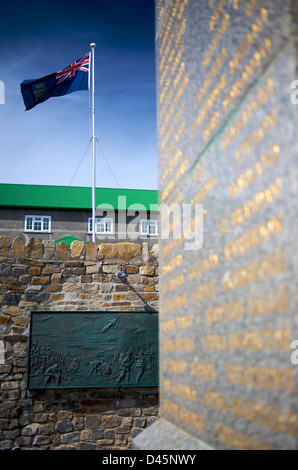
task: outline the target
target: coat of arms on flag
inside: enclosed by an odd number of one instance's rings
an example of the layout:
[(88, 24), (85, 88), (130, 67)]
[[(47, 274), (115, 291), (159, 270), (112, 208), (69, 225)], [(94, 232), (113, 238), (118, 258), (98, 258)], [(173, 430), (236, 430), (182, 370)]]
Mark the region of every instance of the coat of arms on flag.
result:
[(26, 80), (21, 83), (21, 91), (26, 109), (26, 111), (45, 101), (50, 97), (61, 96), (80, 90), (89, 90), (90, 53), (87, 53), (86, 55), (71, 64), (64, 69), (60, 71), (35, 80)]

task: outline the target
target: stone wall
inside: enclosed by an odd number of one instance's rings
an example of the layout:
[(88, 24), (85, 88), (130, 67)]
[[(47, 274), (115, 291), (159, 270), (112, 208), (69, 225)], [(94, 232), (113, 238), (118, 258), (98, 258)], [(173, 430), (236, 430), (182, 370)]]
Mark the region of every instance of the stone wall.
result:
[[(11, 246), (7, 237), (0, 237), (0, 349), (0, 375), (1, 379), (0, 404), (0, 449), (128, 449), (134, 437), (158, 418), (158, 389), (154, 387), (142, 388), (112, 388), (28, 391), (26, 387), (28, 334), (31, 310), (53, 310), (140, 311), (158, 309), (158, 260), (157, 245), (150, 249), (145, 242), (142, 247), (138, 244), (126, 243), (97, 245), (93, 243), (73, 242), (70, 248), (63, 242), (57, 245), (51, 242), (30, 238), (26, 244), (17, 236)], [(123, 283), (115, 274), (123, 267), (127, 269), (128, 283)]]

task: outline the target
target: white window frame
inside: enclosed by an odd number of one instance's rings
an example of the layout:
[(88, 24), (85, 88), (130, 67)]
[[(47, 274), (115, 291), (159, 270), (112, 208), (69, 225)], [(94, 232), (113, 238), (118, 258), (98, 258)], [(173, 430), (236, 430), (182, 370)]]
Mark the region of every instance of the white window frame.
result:
[[(140, 235), (153, 236), (158, 236), (158, 220), (156, 219), (141, 219), (140, 222)], [(155, 233), (150, 233), (150, 225), (154, 225), (156, 230), (155, 229)], [(143, 230), (143, 224), (146, 223), (146, 231)]]
[[(101, 217), (96, 217), (95, 219), (96, 229), (95, 233), (99, 235), (112, 234), (114, 234), (114, 223), (113, 218)], [(88, 232), (89, 234), (92, 233), (92, 217), (89, 217), (88, 220)], [(98, 229), (98, 225), (99, 223), (103, 223), (104, 225), (104, 229), (103, 231), (99, 231)], [(110, 223), (111, 229), (109, 230), (107, 230), (107, 223)]]
[[(24, 230), (26, 232), (40, 232), (47, 233), (51, 232), (51, 216), (35, 215), (25, 215), (25, 219)], [(28, 229), (28, 220), (32, 218), (32, 227)], [(35, 223), (40, 223), (40, 227), (39, 229), (35, 228)], [(48, 227), (46, 230), (44, 227), (47, 220), (48, 220)]]

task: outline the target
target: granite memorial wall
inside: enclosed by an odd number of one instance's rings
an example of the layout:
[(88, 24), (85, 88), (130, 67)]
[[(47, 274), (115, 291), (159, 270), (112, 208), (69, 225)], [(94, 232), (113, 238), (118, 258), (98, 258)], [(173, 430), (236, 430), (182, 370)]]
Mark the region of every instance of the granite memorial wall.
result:
[(135, 439), (135, 448), (151, 449), (297, 449), (297, 384), (298, 366), (294, 358), (298, 342), (297, 286), (297, 197), (298, 193), (297, 150), (297, 107), (296, 102), (298, 2), (284, 0), (156, 0), (156, 52), (160, 203), (170, 207), (188, 205), (194, 211), (197, 205), (203, 204), (202, 246), (197, 249), (185, 249), (186, 231), (181, 231), (182, 237), (173, 236), (178, 220), (173, 211), (168, 239), (163, 231), (163, 214), (161, 218), (160, 261), (160, 366), (161, 420)]

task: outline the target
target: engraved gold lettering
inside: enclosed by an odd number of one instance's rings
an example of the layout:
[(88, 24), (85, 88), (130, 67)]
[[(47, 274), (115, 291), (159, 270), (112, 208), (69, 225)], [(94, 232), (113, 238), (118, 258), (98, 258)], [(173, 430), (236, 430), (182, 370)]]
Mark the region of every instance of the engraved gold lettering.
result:
[(275, 368), (263, 366), (250, 366), (244, 367), (239, 365), (231, 364), (226, 367), (226, 375), (229, 382), (235, 383), (241, 385), (248, 385), (268, 389), (282, 390), (289, 394), (295, 393), (295, 388), (293, 380), (294, 378), (294, 369), (279, 368)]
[(162, 344), (163, 349), (166, 351), (174, 351), (175, 349), (174, 341), (171, 339), (167, 340), (164, 340)]
[(272, 406), (268, 406), (255, 402), (248, 402), (241, 399), (241, 398), (236, 397), (231, 399), (231, 411), (235, 416), (258, 423), (270, 429), (293, 436), (297, 433), (297, 418), (295, 414), (290, 412), (283, 412)]
[(214, 254), (210, 254), (208, 257), (201, 261), (197, 263), (192, 267), (190, 269), (188, 274), (189, 278), (189, 279), (193, 279), (207, 271), (211, 270), (215, 268), (219, 265), (218, 255), (215, 252)]
[(211, 296), (215, 295), (215, 281), (210, 281), (210, 282), (200, 285), (200, 287), (194, 290), (193, 291), (193, 298), (195, 302), (197, 302), (206, 298), (213, 297)]
[(195, 388), (184, 384), (178, 383), (173, 383), (169, 381), (165, 380), (163, 384), (165, 390), (174, 394), (178, 396), (180, 396), (195, 402), (196, 400), (197, 402), (197, 393)]
[(231, 350), (290, 350), (290, 330), (286, 328), (273, 330), (274, 329), (268, 329), (256, 331), (251, 331), (235, 333), (229, 335), (229, 345)]
[(211, 42), (207, 51), (206, 52), (202, 62), (202, 66), (203, 70), (205, 70), (209, 64), (222, 39), (230, 24), (230, 15), (227, 13), (225, 13), (220, 26), (213, 38)]
[(176, 296), (170, 300), (166, 301), (164, 301), (162, 312), (163, 310), (163, 313), (167, 313), (172, 310), (185, 306), (188, 302), (188, 298), (187, 293), (184, 293), (184, 294), (180, 296)]
[(258, 128), (251, 133), (252, 134), (247, 135), (235, 152), (235, 159), (237, 163), (240, 163), (248, 154), (252, 152), (259, 143), (263, 140), (266, 135), (271, 129), (277, 125), (277, 109), (273, 108), (270, 115), (269, 113), (261, 122)]
[(280, 288), (280, 289), (268, 292), (259, 297), (249, 297), (247, 303), (248, 301), (248, 311), (251, 316), (267, 314), (268, 313), (275, 313), (287, 311), (289, 308), (289, 292), (287, 287)]
[(269, 239), (275, 236), (283, 230), (282, 215), (271, 219), (265, 223), (260, 225), (257, 227), (250, 230), (247, 234), (243, 235), (224, 247), (225, 255), (226, 259), (230, 259), (242, 254), (251, 249), (261, 244), (265, 240)]
[(280, 155), (280, 148), (278, 144), (274, 144), (267, 150), (266, 154), (262, 154), (260, 158), (255, 163), (252, 167), (248, 167), (245, 171), (241, 173), (237, 179), (228, 186), (228, 188), (231, 198), (236, 196), (248, 187), (261, 175), (269, 168), (275, 164), (278, 160)]
[(205, 313), (205, 319), (206, 323), (211, 323), (223, 321), (232, 320), (236, 318), (243, 318), (243, 302), (244, 301), (240, 300), (232, 302), (223, 304), (206, 310)]
[(227, 411), (227, 403), (225, 398), (223, 394), (217, 392), (211, 391), (206, 391), (204, 395), (204, 405), (208, 407), (209, 407), (223, 411)]
[(247, 218), (251, 217), (252, 214), (262, 209), (266, 206), (271, 203), (280, 196), (281, 192), (282, 184), (281, 178), (277, 177), (274, 181), (271, 182), (269, 186), (264, 191), (260, 191), (254, 194), (252, 198), (247, 201), (244, 205), (236, 208), (230, 215), (230, 221), (232, 228), (240, 224)]
[(176, 350), (179, 351), (192, 351), (195, 349), (194, 342), (193, 338), (189, 338), (189, 337), (187, 338), (176, 338), (175, 342), (176, 344)]
[(163, 400), (162, 403), (163, 408), (165, 412), (169, 414), (177, 417), (178, 415), (178, 410), (179, 408), (177, 404), (173, 403), (168, 400)]
[(237, 450), (274, 450), (274, 448), (264, 443), (262, 443), (255, 439), (243, 433), (236, 431), (231, 428), (218, 423), (214, 426), (216, 427), (216, 433), (217, 439), (223, 442), (228, 446)]
[(214, 190), (217, 184), (217, 180), (215, 176), (211, 176), (207, 181), (199, 190), (195, 196), (191, 199), (191, 203), (192, 207), (203, 202), (203, 201), (207, 196), (210, 193)]
[(197, 429), (201, 431), (201, 432), (205, 432), (204, 417), (200, 416), (195, 413), (189, 411), (182, 407), (180, 409), (179, 417), (180, 415), (180, 420)]
[(216, 372), (213, 364), (209, 363), (202, 363), (192, 362), (191, 365), (191, 375), (198, 377), (213, 379), (217, 378), (216, 377)]
[(225, 134), (222, 140), (222, 148), (226, 149), (247, 125), (249, 120), (253, 119), (255, 114), (270, 98), (274, 92), (274, 81), (272, 77), (269, 77), (256, 94), (255, 99), (251, 101), (241, 113), (238, 117), (236, 122), (229, 129)]
[(171, 373), (182, 374), (184, 375), (185, 374), (187, 369), (187, 365), (185, 361), (179, 361), (169, 360), (165, 360), (163, 364), (163, 370)]
[(227, 291), (246, 284), (257, 281), (263, 278), (286, 270), (286, 264), (284, 258), (284, 254), (283, 250), (281, 250), (275, 253), (274, 253), (248, 264), (248, 265), (226, 274), (222, 279), (222, 290)]
[(184, 276), (183, 274), (179, 274), (169, 281), (163, 284), (162, 288), (162, 292), (165, 293), (174, 289), (184, 284)]
[(226, 340), (224, 336), (220, 335), (209, 335), (204, 338), (204, 347), (206, 351), (211, 351), (226, 350), (227, 348)]

